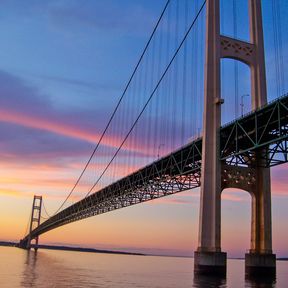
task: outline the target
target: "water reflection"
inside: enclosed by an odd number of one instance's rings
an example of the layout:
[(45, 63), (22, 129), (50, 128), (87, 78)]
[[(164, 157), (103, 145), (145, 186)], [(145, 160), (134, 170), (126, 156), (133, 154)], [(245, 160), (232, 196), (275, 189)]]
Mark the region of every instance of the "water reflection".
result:
[(263, 276), (261, 277), (245, 277), (245, 287), (254, 288), (272, 288), (276, 287), (276, 278), (274, 277), (267, 277)]
[(37, 256), (37, 252), (35, 251), (27, 250), (26, 253), (26, 257), (24, 265), (23, 277), (21, 281), (21, 286), (26, 287), (35, 287), (36, 278), (37, 278), (36, 270)]
[[(213, 276), (201, 275), (194, 275), (193, 287), (198, 288), (228, 288), (226, 278)], [(274, 278), (262, 276), (263, 277), (245, 277), (245, 287), (248, 288), (276, 288), (276, 278)], [(242, 285), (239, 282), (239, 284), (242, 288), (243, 282)]]
[(193, 287), (198, 288), (226, 288), (227, 286), (226, 278), (222, 277), (202, 275), (194, 275)]
[[(51, 287), (72, 288), (101, 287), (105, 286), (98, 286), (95, 279), (102, 278), (92, 274), (89, 268), (82, 269), (79, 267), (74, 267), (73, 263), (63, 260), (60, 255), (50, 255), (45, 251), (36, 252), (32, 250), (26, 252), (26, 257), (24, 263), (24, 267), (20, 283), (20, 287), (31, 287), (44, 288)], [(72, 254), (66, 253), (68, 254), (63, 257), (68, 256), (69, 261), (70, 260), (69, 256), (75, 259), (79, 255), (70, 253)], [(81, 261), (80, 259), (77, 260)]]
[[(6, 272), (1, 274), (0, 268), (0, 288), (5, 287), (22, 288), (27, 287), (47, 288), (51, 287), (72, 288), (116, 288), (161, 288), (190, 287), (201, 288), (266, 288), (287, 287), (287, 273), (288, 269), (287, 262), (280, 263), (277, 272), (277, 285), (276, 279), (254, 278), (245, 278), (244, 264), (244, 260), (229, 260), (227, 272), (227, 278), (223, 278), (199, 275), (192, 275), (193, 260), (184, 258), (154, 257), (148, 257), (120, 255), (100, 254), (73, 252), (39, 250), (36, 254), (34, 251), (12, 250), (2, 249), (2, 255), (0, 246), (0, 254), (2, 258), (10, 261), (7, 265), (2, 265), (2, 270)], [(18, 265), (20, 269), (14, 269)], [(7, 269), (12, 272), (6, 273)]]

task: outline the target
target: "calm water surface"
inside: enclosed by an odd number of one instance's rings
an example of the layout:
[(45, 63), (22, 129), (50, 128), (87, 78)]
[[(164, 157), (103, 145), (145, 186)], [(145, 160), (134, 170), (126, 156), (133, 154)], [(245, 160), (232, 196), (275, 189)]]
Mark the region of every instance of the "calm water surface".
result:
[(35, 287), (39, 288), (54, 287), (60, 288), (65, 287), (100, 287), (135, 288), (139, 287), (160, 288), (175, 288), (202, 287), (200, 288), (219, 287), (224, 288), (229, 287), (233, 288), (244, 287), (257, 287), (261, 288), (272, 287), (288, 288), (288, 262), (277, 261), (277, 280), (268, 282), (260, 281), (245, 280), (244, 273), (244, 261), (240, 260), (228, 260), (228, 274), (226, 279), (201, 278), (195, 278), (193, 274), (193, 259), (187, 258), (142, 256), (136, 256), (105, 254), (88, 253), (65, 251), (39, 250), (36, 255), (34, 251), (29, 252), (16, 248), (4, 247), (0, 247), (0, 288)]

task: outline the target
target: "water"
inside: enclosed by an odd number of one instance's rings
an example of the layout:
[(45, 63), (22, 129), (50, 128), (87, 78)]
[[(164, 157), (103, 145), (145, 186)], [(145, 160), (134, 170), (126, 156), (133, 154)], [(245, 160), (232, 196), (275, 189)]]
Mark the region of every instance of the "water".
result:
[(244, 260), (228, 260), (227, 279), (217, 279), (201, 277), (195, 278), (193, 274), (193, 259), (187, 258), (146, 256), (136, 256), (90, 253), (63, 251), (39, 250), (36, 255), (34, 251), (29, 252), (16, 248), (4, 247), (0, 247), (0, 288), (35, 287), (40, 288), (53, 287), (57, 288), (68, 287), (86, 288), (91, 287), (100, 287), (135, 288), (139, 287), (156, 288), (181, 288), (196, 287), (200, 288), (219, 287), (223, 288), (258, 287), (264, 288), (273, 287), (288, 288), (288, 262), (280, 261), (277, 262), (277, 280), (273, 282), (264, 282), (245, 280), (244, 273)]

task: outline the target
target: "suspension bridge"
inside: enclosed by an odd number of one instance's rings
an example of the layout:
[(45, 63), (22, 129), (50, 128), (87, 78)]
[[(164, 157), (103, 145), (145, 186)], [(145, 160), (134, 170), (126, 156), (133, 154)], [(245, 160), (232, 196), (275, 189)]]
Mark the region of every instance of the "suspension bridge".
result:
[[(247, 41), (238, 39), (237, 12), (237, 1), (233, 1), (233, 30), (231, 36), (222, 35), (219, 0), (193, 1), (167, 1), (167, 2), (131, 76), (95, 148), (75, 184), (64, 201), (53, 215), (49, 216), (40, 196), (34, 196), (29, 231), (19, 243), (20, 248), (29, 249), (34, 238), (37, 246), (39, 235), (56, 228), (82, 219), (199, 187), (201, 191), (199, 245), (194, 258), (196, 273), (226, 273), (226, 253), (221, 251), (220, 233), (221, 190), (228, 188), (240, 188), (252, 194), (251, 247), (245, 258), (245, 274), (269, 273), (273, 275), (276, 271), (276, 258), (272, 251), (270, 168), (288, 162), (288, 95), (284, 93), (285, 85), (283, 57), (279, 25), (279, 5), (273, 4), (274, 22), (276, 37), (275, 41), (277, 82), (274, 100), (268, 103), (265, 70), (261, 0), (249, 0), (247, 8), (249, 12), (249, 32)], [(233, 77), (234, 96), (224, 95), (225, 89), (220, 84), (220, 78), (225, 82), (225, 65), (221, 64), (220, 59), (234, 59), (234, 67), (226, 69)], [(239, 73), (243, 70), (238, 62), (244, 63), (250, 72), (251, 85), (249, 95), (240, 89)], [(81, 200), (69, 206), (68, 201), (72, 193), (86, 193)], [(251, 103), (246, 105), (250, 111), (247, 115), (243, 113), (243, 96), (251, 95)], [(42, 205), (47, 215), (46, 219), (41, 215)], [(231, 121), (227, 124), (221, 124), (227, 119)], [(241, 118), (238, 107), (242, 108)]]

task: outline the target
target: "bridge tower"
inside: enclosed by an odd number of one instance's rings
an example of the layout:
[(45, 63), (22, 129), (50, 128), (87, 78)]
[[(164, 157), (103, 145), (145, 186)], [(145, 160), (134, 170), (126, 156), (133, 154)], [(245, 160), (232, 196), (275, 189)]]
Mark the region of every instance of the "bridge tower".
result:
[[(206, 0), (206, 35), (204, 101), (203, 137), (201, 183), (201, 198), (198, 248), (194, 256), (195, 265), (194, 269), (195, 273), (203, 273), (226, 274), (226, 253), (221, 251), (221, 193), (223, 189), (233, 187), (248, 191), (252, 197), (251, 244), (250, 251), (245, 256), (245, 269), (246, 275), (254, 275), (262, 272), (276, 274), (276, 258), (272, 251), (271, 214), (271, 198), (270, 169), (261, 166), (261, 151), (257, 151), (253, 156), (254, 160), (249, 167), (229, 166), (220, 161), (220, 137), (219, 133), (221, 122), (221, 104), (225, 100), (221, 99), (220, 82), (220, 58), (231, 58), (243, 62), (251, 68), (251, 94), (252, 108), (255, 109), (267, 103), (263, 34), (261, 8), (261, 0), (249, 0), (250, 41), (246, 42), (220, 35), (220, 21), (219, 0)], [(252, 185), (248, 185), (245, 179), (238, 181), (231, 181), (224, 176), (237, 174), (245, 175), (248, 171), (253, 174), (255, 181)]]
[[(31, 237), (31, 231), (37, 227), (39, 226), (41, 218), (42, 198), (42, 196), (40, 196), (34, 195), (32, 207), (31, 220), (30, 218), (29, 232), (28, 237), (20, 241), (19, 247), (21, 248), (28, 249), (28, 251), (31, 247), (31, 241), (33, 240)], [(38, 235), (35, 239), (35, 244), (34, 248), (37, 252), (38, 246), (37, 248), (38, 244), (39, 237)]]

